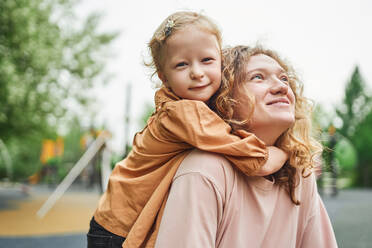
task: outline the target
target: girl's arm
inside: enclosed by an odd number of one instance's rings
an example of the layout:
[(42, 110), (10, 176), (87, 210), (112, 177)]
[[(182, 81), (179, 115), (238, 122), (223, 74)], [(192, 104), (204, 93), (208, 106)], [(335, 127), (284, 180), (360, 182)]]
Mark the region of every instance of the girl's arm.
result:
[(263, 166), (267, 159), (268, 154), (266, 145), (253, 134), (246, 132), (240, 132), (240, 137), (231, 133), (231, 127), (215, 113), (204, 103), (200, 101), (184, 100), (169, 102), (165, 104), (159, 114), (159, 118), (156, 119), (156, 126), (159, 131), (159, 135), (165, 140), (171, 143), (178, 143), (180, 142), (189, 144), (190, 148), (195, 147), (201, 150), (222, 154), (236, 166), (240, 170), (247, 175), (258, 175), (258, 170)]
[(285, 163), (288, 159), (288, 154), (279, 148), (274, 146), (268, 146), (267, 148), (269, 153), (268, 158), (265, 164), (256, 172), (257, 176), (266, 176), (274, 173), (280, 169)]

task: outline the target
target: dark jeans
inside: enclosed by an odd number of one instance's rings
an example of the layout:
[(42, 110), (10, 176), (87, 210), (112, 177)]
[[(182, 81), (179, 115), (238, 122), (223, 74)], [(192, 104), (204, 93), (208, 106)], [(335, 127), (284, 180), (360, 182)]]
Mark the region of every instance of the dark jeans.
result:
[(114, 234), (110, 232), (105, 229), (95, 221), (93, 216), (90, 222), (90, 227), (89, 231), (87, 235), (88, 248), (121, 248), (122, 244), (125, 240), (125, 238)]

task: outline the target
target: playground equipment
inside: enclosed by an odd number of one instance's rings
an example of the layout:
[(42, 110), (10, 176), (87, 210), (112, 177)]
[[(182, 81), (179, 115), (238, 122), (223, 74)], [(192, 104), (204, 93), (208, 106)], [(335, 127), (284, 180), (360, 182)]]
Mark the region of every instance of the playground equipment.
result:
[(83, 155), (53, 192), (42, 206), (37, 212), (37, 216), (42, 219), (54, 205), (58, 201), (73, 182), (79, 175), (85, 167), (89, 165), (89, 163), (101, 150), (103, 148), (101, 172), (102, 178), (102, 190), (105, 191), (107, 186), (108, 178), (111, 173), (110, 160), (111, 154), (108, 148), (107, 143), (110, 135), (107, 131), (102, 131), (99, 135), (89, 147)]

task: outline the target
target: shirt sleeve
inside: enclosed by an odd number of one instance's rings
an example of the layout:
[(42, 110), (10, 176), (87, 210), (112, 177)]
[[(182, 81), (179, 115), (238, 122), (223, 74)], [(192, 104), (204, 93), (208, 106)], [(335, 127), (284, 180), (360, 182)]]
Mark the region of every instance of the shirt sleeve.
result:
[(267, 159), (267, 150), (266, 145), (253, 134), (241, 131), (238, 136), (231, 133), (231, 127), (215, 113), (204, 103), (200, 101), (184, 100), (169, 102), (165, 105), (157, 120), (157, 125), (163, 138), (171, 142), (183, 142), (188, 144), (201, 150), (222, 154), (236, 166), (240, 170), (247, 175), (254, 175), (254, 171), (264, 164)]
[(173, 182), (167, 202), (163, 214), (155, 247), (172, 247), (187, 248), (191, 247), (196, 248), (214, 248), (215, 246), (218, 221), (221, 219), (223, 206), (221, 194), (214, 184), (209, 179), (197, 172), (191, 172), (177, 177)]
[(299, 247), (308, 248), (314, 247), (325, 248), (334, 248), (338, 247), (332, 226), (329, 217), (322, 201), (319, 195), (316, 190), (314, 202), (314, 207), (312, 213), (307, 222), (305, 228), (301, 246)]

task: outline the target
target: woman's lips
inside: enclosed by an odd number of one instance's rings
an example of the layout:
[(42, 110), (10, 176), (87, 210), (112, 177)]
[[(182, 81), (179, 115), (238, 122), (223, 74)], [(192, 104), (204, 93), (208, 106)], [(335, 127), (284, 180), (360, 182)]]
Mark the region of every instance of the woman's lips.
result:
[(288, 105), (290, 104), (288, 100), (289, 99), (283, 98), (277, 98), (279, 99), (275, 99), (267, 103), (267, 105)]

